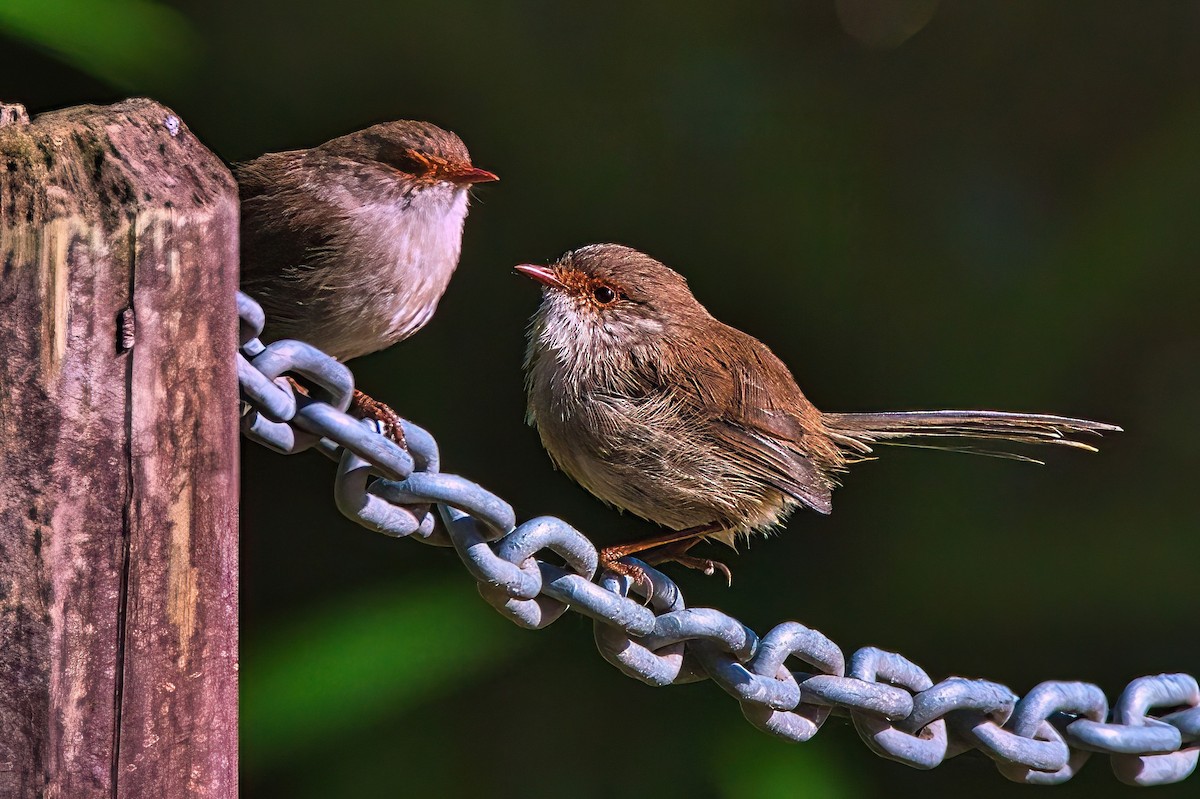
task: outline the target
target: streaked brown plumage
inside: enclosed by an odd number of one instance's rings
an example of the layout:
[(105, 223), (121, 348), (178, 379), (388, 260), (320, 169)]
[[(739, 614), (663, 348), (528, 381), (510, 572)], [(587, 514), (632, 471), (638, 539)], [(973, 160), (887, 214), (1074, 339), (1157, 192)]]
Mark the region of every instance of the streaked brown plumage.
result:
[(678, 532), (604, 551), (601, 562), (621, 573), (637, 574), (619, 557), (655, 548), (657, 560), (674, 560), (710, 572), (722, 564), (686, 556), (687, 549), (702, 537), (716, 538), (732, 545), (736, 537), (774, 528), (799, 506), (829, 514), (839, 472), (870, 454), (872, 443), (912, 437), (959, 437), (1095, 449), (1070, 436), (1118, 431), (1114, 425), (1057, 416), (985, 411), (933, 411), (857, 414), (822, 413), (804, 396), (786, 366), (760, 341), (715, 319), (692, 295), (683, 277), (649, 256), (620, 245), (594, 245), (570, 252), (550, 267), (523, 265), (516, 269), (543, 284), (543, 300), (531, 324), (527, 359), (528, 419), (556, 465), (602, 501)]

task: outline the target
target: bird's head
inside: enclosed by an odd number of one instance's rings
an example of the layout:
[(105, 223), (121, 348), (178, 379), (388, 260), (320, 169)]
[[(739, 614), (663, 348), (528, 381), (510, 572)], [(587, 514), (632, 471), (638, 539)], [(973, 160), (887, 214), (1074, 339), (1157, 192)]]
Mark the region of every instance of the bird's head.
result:
[(534, 321), (535, 336), (541, 341), (531, 341), (532, 347), (542, 346), (583, 357), (654, 346), (664, 336), (672, 336), (689, 322), (711, 318), (692, 295), (683, 276), (651, 257), (631, 248), (614, 244), (596, 244), (569, 252), (549, 266), (525, 264), (515, 267), (515, 271), (540, 283), (543, 288), (543, 299)]
[(493, 173), (474, 166), (467, 148), (458, 135), (425, 121), (400, 120), (380, 124), (331, 140), (320, 147), (327, 152), (356, 161), (377, 163), (396, 171), (402, 177), (419, 185), (449, 184), (456, 187), (466, 188), (476, 183), (491, 182), (500, 179)]

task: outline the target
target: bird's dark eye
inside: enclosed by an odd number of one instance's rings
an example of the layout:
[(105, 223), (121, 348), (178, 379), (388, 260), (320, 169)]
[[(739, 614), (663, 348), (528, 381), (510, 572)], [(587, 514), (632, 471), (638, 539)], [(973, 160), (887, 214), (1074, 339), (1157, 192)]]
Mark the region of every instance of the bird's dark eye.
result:
[(611, 288), (607, 286), (601, 285), (593, 288), (592, 293), (595, 300), (602, 305), (606, 305), (613, 302), (617, 299), (617, 293)]
[(412, 149), (406, 149), (392, 157), (392, 166), (408, 174), (419, 177), (427, 175), (432, 169), (432, 163), (421, 153)]

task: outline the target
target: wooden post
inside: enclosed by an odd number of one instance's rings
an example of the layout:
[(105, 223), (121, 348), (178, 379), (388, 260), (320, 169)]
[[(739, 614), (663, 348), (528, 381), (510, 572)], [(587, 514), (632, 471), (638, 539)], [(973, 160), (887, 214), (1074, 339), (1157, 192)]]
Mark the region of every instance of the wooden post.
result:
[(237, 190), (228, 171), (168, 109), (147, 99), (105, 107), (77, 107), (29, 119), (20, 105), (0, 105), (0, 797), (89, 798), (236, 796), (238, 439), (236, 378)]

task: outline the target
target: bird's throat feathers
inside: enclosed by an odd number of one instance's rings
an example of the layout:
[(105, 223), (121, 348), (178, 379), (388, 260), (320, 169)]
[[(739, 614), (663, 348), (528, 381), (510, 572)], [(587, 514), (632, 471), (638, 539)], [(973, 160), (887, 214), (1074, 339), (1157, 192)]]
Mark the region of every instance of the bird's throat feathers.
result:
[(662, 322), (647, 314), (601, 312), (588, 306), (583, 299), (560, 291), (546, 290), (540, 307), (532, 320), (526, 363), (527, 370), (546, 369), (554, 371), (557, 382), (574, 388), (586, 379), (592, 390), (601, 385), (617, 392), (631, 389), (631, 381), (643, 371), (642, 366), (660, 360), (662, 339), (671, 333)]

